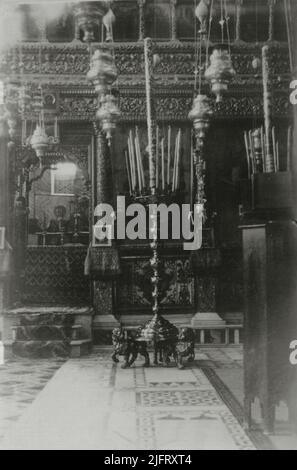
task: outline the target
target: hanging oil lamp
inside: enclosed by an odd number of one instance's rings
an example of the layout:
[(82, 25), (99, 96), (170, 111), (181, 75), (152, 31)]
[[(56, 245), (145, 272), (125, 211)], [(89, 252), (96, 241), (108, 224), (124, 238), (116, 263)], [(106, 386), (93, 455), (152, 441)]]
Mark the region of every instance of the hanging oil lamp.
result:
[(207, 31), (207, 21), (208, 17), (209, 9), (207, 2), (207, 0), (201, 0), (199, 4), (196, 8), (195, 11), (195, 15), (198, 20), (199, 20), (200, 24), (200, 28), (199, 33), (204, 36), (206, 35)]
[(27, 86), (23, 85), (21, 87), (19, 91), (19, 111), (21, 115), (23, 115), (27, 112), (28, 112), (31, 106), (31, 95)]
[(106, 42), (112, 42), (113, 40), (113, 25), (115, 22), (116, 18), (112, 10), (110, 8), (104, 17), (103, 17), (102, 21), (104, 26), (105, 26), (106, 32), (106, 39), (105, 37)]
[(81, 2), (75, 7), (74, 14), (77, 22), (77, 26), (84, 32), (84, 36), (83, 41), (89, 43), (95, 40), (94, 32), (100, 23), (101, 19), (107, 12), (109, 8), (109, 1), (105, 1), (87, 2)]
[(96, 113), (96, 117), (101, 124), (102, 128), (106, 135), (109, 145), (110, 145), (113, 132), (115, 130), (117, 122), (120, 118), (120, 111), (117, 105), (117, 100), (112, 94), (107, 94), (102, 97), (101, 101), (101, 105)]
[(226, 45), (221, 44), (214, 47), (212, 53), (210, 57), (210, 63), (209, 67), (205, 70), (205, 76), (206, 80), (210, 82), (212, 91), (215, 94), (217, 103), (222, 101), (223, 94), (227, 91), (229, 84), (235, 75), (235, 71), (232, 64), (230, 53)]
[(7, 122), (8, 128), (8, 133), (12, 142), (14, 140), (17, 134), (17, 122), (19, 103), (19, 90), (18, 86), (14, 83), (8, 83), (6, 87), (4, 98), (4, 102), (5, 116)]
[(110, 86), (114, 83), (117, 78), (117, 70), (115, 64), (114, 57), (109, 49), (106, 48), (96, 49), (91, 59), (91, 63), (89, 72), (87, 74), (87, 78), (93, 83), (95, 87), (95, 91), (100, 95), (104, 94)]
[(34, 132), (30, 140), (30, 144), (33, 149), (36, 153), (37, 157), (40, 158), (44, 157), (45, 153), (48, 148), (50, 143), (50, 139), (47, 135), (44, 126), (40, 124), (37, 124)]
[(199, 93), (193, 101), (193, 106), (191, 110), (188, 115), (189, 119), (193, 121), (193, 125), (195, 132), (196, 138), (202, 139), (205, 137), (207, 129), (208, 129), (210, 124), (210, 120), (213, 114), (213, 112), (209, 98), (205, 95)]

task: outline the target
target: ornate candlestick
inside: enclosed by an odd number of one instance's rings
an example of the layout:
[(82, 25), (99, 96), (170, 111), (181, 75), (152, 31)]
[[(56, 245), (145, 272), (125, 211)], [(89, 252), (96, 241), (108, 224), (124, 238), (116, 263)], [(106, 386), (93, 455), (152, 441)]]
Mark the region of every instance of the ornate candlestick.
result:
[(157, 211), (158, 195), (156, 191), (156, 121), (154, 103), (152, 94), (153, 86), (153, 45), (151, 39), (147, 38), (144, 41), (145, 72), (146, 88), (147, 114), (148, 148), (149, 158), (149, 178), (150, 194), (147, 198), (147, 202), (151, 204), (150, 219), (150, 232), (152, 255), (150, 262), (152, 270), (151, 280), (152, 286), (152, 310), (153, 316), (151, 320), (144, 325), (140, 330), (140, 336), (139, 340), (152, 341), (154, 348), (154, 363), (158, 364), (158, 353), (160, 353), (160, 359), (167, 365), (171, 353), (175, 354), (175, 346), (177, 341), (178, 329), (160, 315), (160, 295), (159, 286), (160, 277), (159, 273), (160, 267), (160, 260), (158, 248), (158, 215)]

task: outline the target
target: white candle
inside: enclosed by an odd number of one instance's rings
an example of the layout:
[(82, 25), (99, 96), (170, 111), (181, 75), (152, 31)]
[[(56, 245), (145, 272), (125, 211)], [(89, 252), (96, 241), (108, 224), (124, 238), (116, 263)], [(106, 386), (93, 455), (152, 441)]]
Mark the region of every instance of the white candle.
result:
[(156, 188), (158, 188), (159, 184), (159, 128), (157, 125), (156, 132)]
[(167, 164), (167, 183), (169, 187), (170, 181), (170, 177), (171, 155), (171, 127), (169, 124), (168, 129), (168, 147)]
[(162, 160), (161, 162), (162, 166), (161, 171), (162, 169), (162, 190), (166, 189), (165, 188), (165, 153), (164, 142), (164, 138), (162, 138), (161, 143), (161, 156)]
[(125, 153), (126, 167), (128, 179), (129, 189), (130, 195), (132, 191), (131, 178), (129, 165), (128, 158), (128, 154), (126, 150)]
[(291, 167), (290, 163), (291, 155), (291, 144), (292, 128), (290, 125), (288, 129), (287, 140), (287, 171), (290, 171), (290, 167)]
[(54, 130), (54, 136), (57, 140), (58, 136), (58, 119), (59, 118), (55, 117)]
[(193, 131), (191, 131), (191, 138), (190, 157), (190, 186), (189, 184), (190, 192), (190, 204), (192, 208), (193, 200), (193, 184), (194, 172), (194, 168), (193, 163), (194, 165), (193, 159), (194, 155), (193, 142)]

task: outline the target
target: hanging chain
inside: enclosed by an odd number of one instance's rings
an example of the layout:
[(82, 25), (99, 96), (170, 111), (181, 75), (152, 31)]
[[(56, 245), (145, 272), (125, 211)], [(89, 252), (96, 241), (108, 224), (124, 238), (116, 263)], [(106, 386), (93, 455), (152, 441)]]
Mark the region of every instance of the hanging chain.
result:
[(198, 74), (199, 73), (198, 68), (198, 42), (197, 23), (197, 19), (195, 14), (197, 6), (197, 0), (194, 0), (194, 48), (195, 46), (194, 55), (195, 64), (194, 77), (194, 90), (196, 95), (197, 90), (197, 86)]
[(224, 25), (225, 21), (224, 16), (224, 5), (223, 0), (220, 0), (220, 4), (221, 16), (219, 23), (221, 28), (221, 39), (222, 45), (224, 42)]
[(206, 48), (206, 66), (208, 65), (209, 55), (209, 49), (210, 39), (211, 29), (213, 17), (212, 18), (213, 10), (213, 1), (215, 0), (211, 0), (210, 10), (209, 19), (208, 34)]
[(231, 45), (230, 36), (229, 23), (230, 17), (228, 15), (227, 4), (226, 0), (224, 0), (224, 12), (225, 16), (226, 28), (227, 39), (229, 55), (231, 55)]

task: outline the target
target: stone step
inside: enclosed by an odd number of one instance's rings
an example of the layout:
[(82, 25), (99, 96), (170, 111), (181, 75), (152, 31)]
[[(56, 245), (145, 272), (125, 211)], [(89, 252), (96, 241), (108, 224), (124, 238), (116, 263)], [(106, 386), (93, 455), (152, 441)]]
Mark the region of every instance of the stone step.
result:
[(71, 314), (55, 313), (26, 313), (19, 316), (19, 320), (21, 325), (25, 326), (30, 325), (46, 325), (57, 324), (66, 326), (74, 324), (75, 320), (75, 316)]
[(70, 346), (70, 357), (73, 358), (77, 358), (90, 353), (92, 349), (92, 341), (89, 339), (84, 339), (82, 340), (75, 340), (71, 341)]
[(39, 325), (25, 325), (27, 326), (20, 325), (12, 326), (12, 337), (14, 341), (18, 341), (35, 340), (39, 341), (50, 340), (72, 340), (79, 339), (82, 335), (82, 325), (57, 325), (53, 324), (49, 325), (45, 324)]
[(84, 306), (77, 307), (67, 306), (59, 306), (55, 307), (41, 306), (24, 306), (4, 311), (5, 331), (8, 332), (3, 339), (5, 353), (5, 357), (14, 356), (37, 357), (41, 358), (50, 357), (68, 357), (70, 356), (77, 357), (88, 352), (91, 348), (92, 342), (90, 338), (93, 313), (92, 307)]
[(31, 340), (29, 341), (16, 341), (12, 342), (11, 346), (11, 350), (13, 355), (22, 357), (39, 358), (62, 357), (68, 357), (70, 354), (70, 341), (56, 340), (43, 341)]

